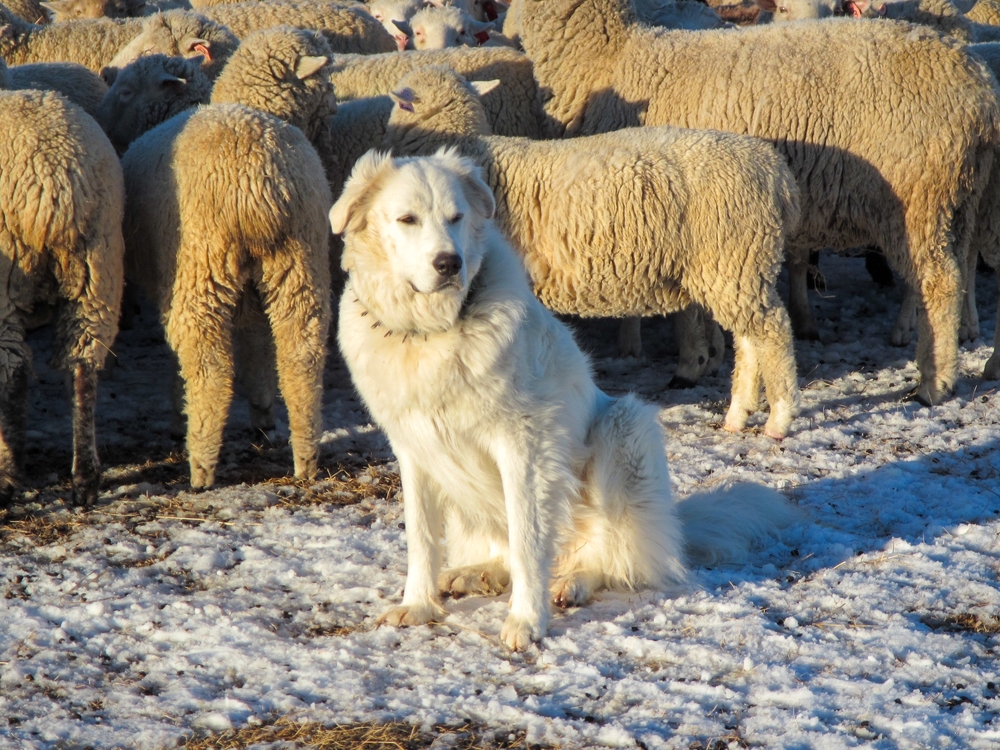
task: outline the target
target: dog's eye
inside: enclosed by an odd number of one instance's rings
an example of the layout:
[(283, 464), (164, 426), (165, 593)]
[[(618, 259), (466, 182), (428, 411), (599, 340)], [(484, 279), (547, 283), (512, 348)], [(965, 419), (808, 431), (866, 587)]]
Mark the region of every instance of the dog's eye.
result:
[(398, 218), (397, 221), (404, 224), (412, 225), (417, 223), (417, 220), (415, 216), (407, 214)]
[(464, 214), (458, 213), (449, 220), (449, 223), (453, 225), (458, 223), (464, 218)]

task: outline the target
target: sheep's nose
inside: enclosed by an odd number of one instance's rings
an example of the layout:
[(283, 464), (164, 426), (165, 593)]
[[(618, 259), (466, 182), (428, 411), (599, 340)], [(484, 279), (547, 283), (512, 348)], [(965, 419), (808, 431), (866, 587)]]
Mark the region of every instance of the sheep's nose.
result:
[(462, 260), (460, 256), (454, 253), (450, 253), (442, 252), (437, 255), (433, 262), (433, 266), (438, 273), (444, 277), (448, 277), (453, 276), (460, 272), (462, 265)]

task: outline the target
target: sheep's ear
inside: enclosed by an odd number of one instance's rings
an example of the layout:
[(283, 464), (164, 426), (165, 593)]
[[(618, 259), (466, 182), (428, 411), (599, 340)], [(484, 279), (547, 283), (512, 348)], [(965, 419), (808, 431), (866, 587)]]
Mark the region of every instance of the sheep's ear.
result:
[(412, 28), (407, 21), (393, 20), (392, 23), (398, 30), (408, 36), (412, 36)]
[[(377, 179), (388, 169), (392, 169), (393, 163), (390, 154), (372, 149), (364, 154), (356, 163), (340, 197), (332, 207), (329, 216), (333, 234), (343, 234), (349, 227), (354, 229), (368, 204), (367, 197)], [(347, 260), (345, 253), (344, 266), (348, 271)]]
[(50, 2), (40, 2), (38, 5), (54, 14), (62, 12), (69, 4), (68, 0), (50, 0)]
[(469, 84), (472, 89), (476, 92), (477, 96), (481, 98), (483, 97), (497, 88), (501, 85), (501, 81), (498, 79), (487, 81), (470, 81)]
[(445, 7), (445, 3), (441, 0), (424, 0), (424, 5), (427, 7), (434, 7), (441, 8)]
[(326, 56), (304, 56), (299, 58), (295, 70), (296, 77), (300, 80), (305, 80), (319, 71), (330, 59)]
[(419, 98), (412, 89), (407, 87), (398, 91), (390, 92), (389, 96), (397, 105), (399, 109), (413, 113), (414, 111), (414, 103), (418, 102)]
[(196, 38), (194, 39), (186, 40), (184, 56), (189, 56), (193, 53), (199, 54), (203, 56), (207, 62), (211, 62), (212, 58), (210, 50), (211, 42), (204, 39)]
[(180, 90), (186, 87), (188, 83), (186, 79), (168, 74), (164, 72), (159, 75), (157, 79), (158, 85), (162, 88), (172, 88)]
[(495, 24), (491, 22), (483, 22), (475, 20), (469, 20), (467, 23), (467, 28), (472, 36), (476, 36), (494, 30)]
[(755, 3), (763, 10), (767, 12), (775, 12), (777, 9), (777, 3), (773, 0), (754, 0)]

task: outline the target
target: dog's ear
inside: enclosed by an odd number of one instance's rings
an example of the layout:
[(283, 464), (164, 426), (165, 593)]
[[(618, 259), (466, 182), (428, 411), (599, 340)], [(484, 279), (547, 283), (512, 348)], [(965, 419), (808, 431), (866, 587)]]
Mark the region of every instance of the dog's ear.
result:
[(446, 166), (458, 175), (462, 184), (464, 194), (472, 209), (478, 213), (484, 221), (492, 218), (495, 212), (495, 200), (491, 189), (485, 182), (482, 176), (482, 171), (471, 159), (461, 156), (455, 146), (441, 148), (434, 154), (435, 158), (442, 160)]
[(373, 149), (364, 154), (355, 165), (340, 197), (332, 207), (329, 216), (333, 233), (342, 234), (350, 228), (356, 228), (358, 221), (363, 219), (363, 214), (368, 202), (367, 197), (374, 183), (385, 170), (393, 168), (391, 155)]

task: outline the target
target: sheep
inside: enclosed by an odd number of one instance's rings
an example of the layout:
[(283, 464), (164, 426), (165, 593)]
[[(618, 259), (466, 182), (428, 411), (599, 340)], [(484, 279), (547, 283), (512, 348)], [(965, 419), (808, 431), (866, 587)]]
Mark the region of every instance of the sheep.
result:
[(95, 72), (99, 72), (116, 53), (141, 32), (142, 19), (100, 19), (72, 21), (57, 24), (41, 25), (26, 22), (11, 13), (7, 7), (0, 3), (0, 55), (9, 66), (39, 62), (71, 62), (80, 64)]
[(635, 10), (638, 18), (641, 23), (673, 29), (699, 30), (722, 28), (728, 26), (714, 10), (703, 3), (692, 0), (635, 0)]
[(321, 0), (277, 0), (266, 2), (252, 1), (220, 5), (204, 8), (200, 11), (204, 16), (226, 26), (241, 39), (254, 31), (281, 25), (287, 25), (319, 31), (324, 35), (334, 51), (343, 53), (375, 54), (396, 50), (396, 43), (390, 34), (366, 12), (358, 8), (340, 6)]
[(407, 21), (424, 6), (424, 2), (420, 0), (376, 0), (367, 7), (368, 12), (378, 21), (395, 40), (399, 49), (405, 48), (407, 35), (395, 26), (394, 21)]
[[(235, 326), (237, 367), (248, 376), (252, 427), (265, 431), (273, 428), (273, 360), (276, 356), (278, 380), (288, 410), (295, 477), (303, 479), (316, 475), (323, 371), (330, 314), (330, 285), (327, 252), (329, 229), (325, 217), (333, 202), (318, 158), (301, 131), (269, 115), (244, 106), (227, 104), (203, 106), (177, 115), (136, 139), (122, 158), (127, 199), (124, 223), (127, 272), (158, 305), (168, 343), (176, 356), (184, 386), (191, 487), (212, 486), (232, 391)], [(269, 343), (265, 315), (274, 338)]]
[(123, 18), (141, 15), (141, 5), (131, 4), (123, 0), (50, 0), (46, 2), (40, 2), (39, 5), (48, 11), (51, 22), (58, 23), (70, 20), (105, 18)]
[[(995, 26), (1000, 26), (1000, 3), (996, 0), (979, 0), (969, 9), (965, 11), (967, 18), (971, 21), (982, 25)], [(955, 5), (960, 5), (957, 1)]]
[(98, 373), (117, 333), (123, 278), (122, 220), (124, 200), (123, 173), (110, 143), (92, 119), (57, 93), (36, 91), (4, 91), (0, 93), (0, 276), (1, 349), (0, 369), (0, 503), (8, 502), (17, 485), (23, 449), (30, 353), (25, 341), (25, 317), (36, 303), (60, 302), (53, 363), (68, 373), (72, 381), (73, 453), (73, 504), (86, 506), (97, 500), (100, 472), (95, 439), (95, 409)]
[(9, 69), (10, 83), (9, 88), (17, 90), (33, 89), (57, 91), (75, 104), (79, 106), (89, 115), (93, 116), (108, 88), (104, 81), (95, 73), (78, 64), (53, 62), (29, 64), (14, 66)]
[(127, 66), (120, 72), (102, 100), (95, 114), (95, 118), (119, 152), (124, 152), (130, 143), (145, 132), (186, 109), (209, 102), (213, 86), (204, 72), (199, 58), (188, 59), (157, 54), (143, 57)]
[(843, 14), (842, 0), (779, 0), (755, 0), (756, 5), (760, 8), (756, 23), (761, 24), (788, 22), (804, 20), (816, 20)]
[(6, 7), (11, 14), (22, 20), (32, 24), (48, 24), (48, 17), (44, 9), (44, 4), (34, 0), (10, 0)]
[(464, 11), (476, 21), (493, 21), (502, 17), (509, 7), (508, 3), (503, 0), (426, 0), (426, 4), (432, 6), (440, 8), (445, 7), (455, 7)]
[(101, 74), (110, 85), (118, 71), (144, 55), (157, 54), (190, 58), (200, 56), (207, 76), (212, 80), (217, 76), (240, 43), (236, 35), (228, 28), (199, 14), (178, 10), (172, 10), (149, 17), (142, 22), (141, 32), (115, 54)]
[(762, 378), (771, 410), (763, 432), (779, 440), (786, 435), (799, 402), (790, 320), (775, 290), (786, 234), (793, 234), (799, 219), (798, 192), (793, 175), (773, 148), (751, 137), (667, 127), (630, 129), (578, 139), (546, 141), (490, 136), (486, 116), (471, 86), (445, 66), (415, 70), (399, 82), (385, 146), (400, 154), (430, 154), (446, 144), (478, 162), (495, 194), (497, 222), (523, 257), (539, 299), (554, 312), (588, 316), (651, 315), (676, 312), (694, 303), (708, 309), (723, 326), (734, 332), (736, 355), (731, 404), (725, 420), (726, 430), (741, 431), (757, 407)]
[(387, 95), (403, 75), (419, 67), (430, 65), (446, 65), (470, 80), (504, 80), (504, 85), (484, 101), (493, 132), (499, 135), (539, 138), (542, 133), (542, 114), (540, 110), (538, 89), (533, 74), (531, 61), (523, 54), (511, 49), (500, 47), (415, 51), (404, 54), (368, 55), (334, 55), (332, 78), (340, 101)]
[[(932, 31), (903, 24), (858, 23), (848, 19), (759, 26), (738, 31), (654, 32), (637, 25), (627, 0), (524, 0), (520, 38), (533, 63), (539, 88), (548, 92), (546, 108), (552, 133), (591, 134), (633, 125), (674, 125), (725, 130), (769, 139), (787, 159), (799, 182), (803, 219), (789, 243), (790, 313), (798, 336), (817, 337), (806, 294), (806, 252), (813, 247), (881, 246), (891, 264), (921, 296), (917, 361), (922, 376), (915, 395), (923, 404), (939, 404), (956, 382), (960, 301), (967, 283), (966, 258), (997, 145), (998, 106), (994, 80), (980, 63)], [(877, 134), (863, 123), (880, 122)]]
[(393, 24), (405, 38), (395, 37), (400, 51), (407, 49), (425, 50), (442, 49), (462, 46), (475, 47), (490, 39), (489, 33), (494, 27), (493, 23), (476, 21), (464, 10), (454, 6), (436, 7), (432, 6), (420, 10), (408, 21), (394, 20)]

